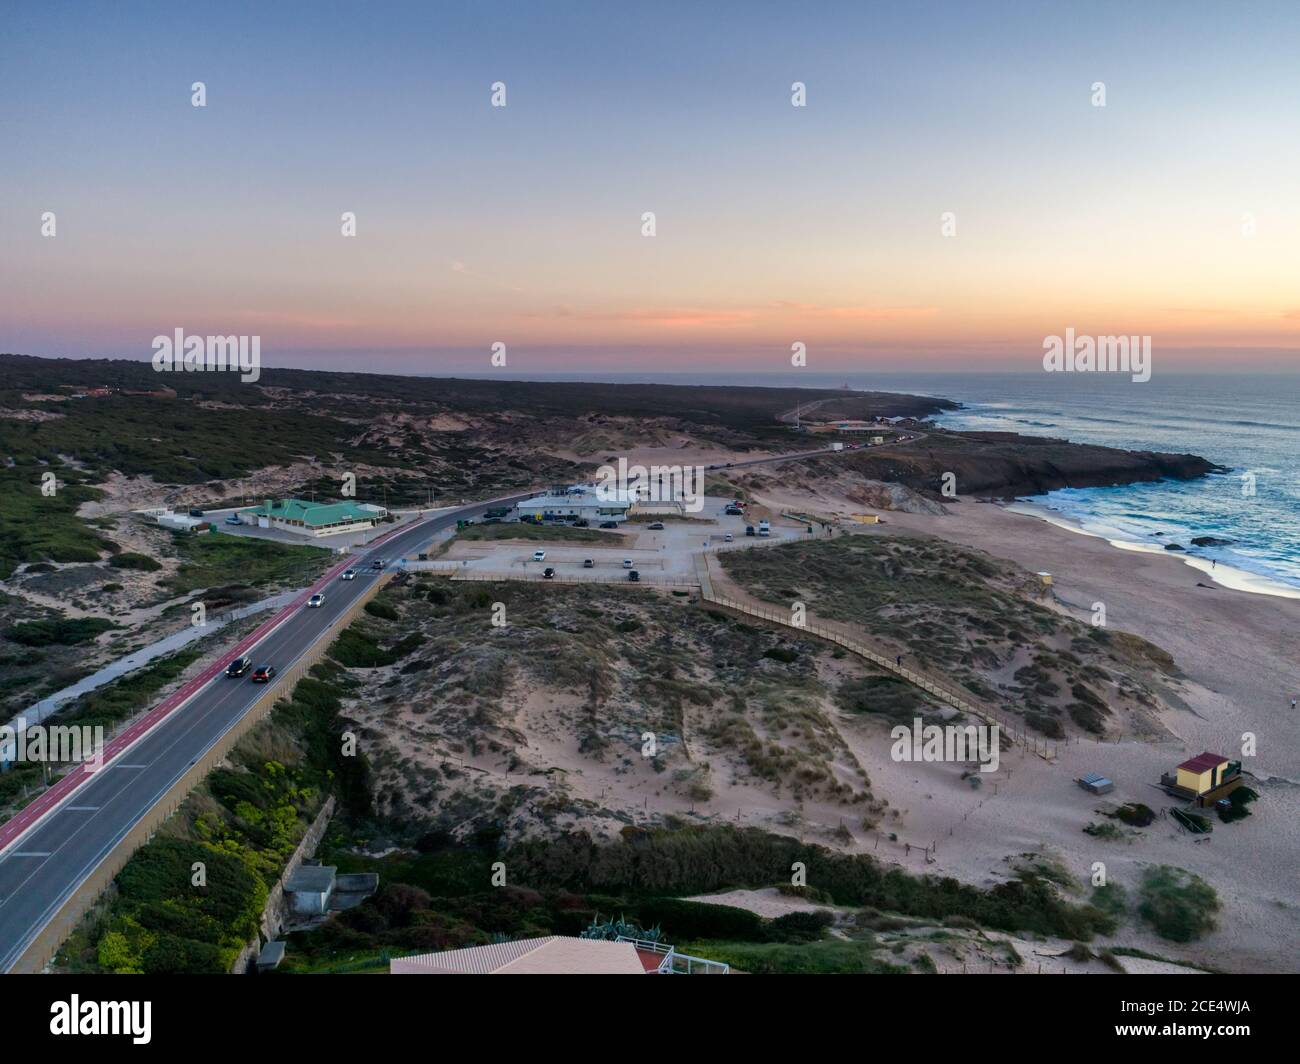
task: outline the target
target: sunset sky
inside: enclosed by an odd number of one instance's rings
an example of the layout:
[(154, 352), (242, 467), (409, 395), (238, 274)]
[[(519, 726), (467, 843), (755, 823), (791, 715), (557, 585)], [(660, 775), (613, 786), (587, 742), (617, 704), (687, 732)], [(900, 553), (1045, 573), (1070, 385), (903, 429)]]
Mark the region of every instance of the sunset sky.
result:
[[(1293, 4), (1002, 4), (994, 15), (982, 4), (481, 3), (239, 4), (5, 4), (0, 59), (0, 350), (50, 356), (149, 357), (152, 336), (173, 331), (260, 334), (264, 363), (427, 373), (486, 368), (491, 343), (504, 341), (518, 370), (783, 371), (794, 341), (805, 342), (813, 369), (1031, 369), (1040, 364), (1043, 336), (1062, 332), (1148, 334), (1165, 367), (1300, 369), (1300, 10)], [(358, 236), (340, 235), (342, 211), (356, 212)], [(207, 107), (190, 106), (192, 82), (206, 82)], [(807, 107), (791, 107), (793, 81), (807, 83)], [(491, 107), (491, 84), (506, 83), (507, 107)], [(43, 211), (56, 212), (57, 237), (41, 236)], [(656, 213), (657, 235), (640, 234), (644, 211)], [(956, 236), (940, 235), (945, 211), (956, 213)], [(1106, 107), (1092, 106), (1092, 84), (1105, 82)]]

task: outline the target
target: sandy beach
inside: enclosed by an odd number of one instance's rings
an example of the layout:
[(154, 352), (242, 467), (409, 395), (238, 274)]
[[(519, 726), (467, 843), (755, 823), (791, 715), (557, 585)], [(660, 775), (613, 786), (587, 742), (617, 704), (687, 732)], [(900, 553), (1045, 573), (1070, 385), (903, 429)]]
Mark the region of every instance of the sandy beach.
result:
[[(875, 843), (882, 858), (983, 885), (1006, 878), (1008, 858), (1031, 850), (1056, 855), (1083, 884), (1104, 864), (1105, 874), (1134, 893), (1144, 865), (1168, 864), (1198, 873), (1217, 890), (1223, 904), (1218, 930), (1191, 946), (1175, 946), (1129, 924), (1115, 938), (1116, 943), (1232, 971), (1297, 971), (1296, 943), (1300, 940), (1300, 721), (1291, 713), (1291, 698), (1300, 697), (1300, 600), (1239, 590), (1217, 584), (1178, 557), (1117, 548), (1102, 538), (1078, 533), (1003, 506), (964, 499), (948, 505), (945, 516), (881, 511), (882, 525), (853, 527), (859, 535), (931, 535), (1051, 574), (1058, 608), (1089, 624), (1095, 603), (1105, 603), (1108, 628), (1137, 633), (1169, 651), (1186, 678), (1177, 687), (1184, 704), (1164, 715), (1172, 739), (1162, 742), (1076, 740), (1064, 746), (1054, 764), (1017, 750), (1007, 756), (995, 784), (972, 793), (955, 764), (897, 764), (887, 756), (886, 729), (874, 724), (844, 730), (871, 777), (874, 790), (904, 812), (898, 835), (911, 853)], [(1133, 800), (1159, 810), (1173, 803), (1153, 785), (1179, 762), (1204, 750), (1239, 757), (1247, 734), (1256, 736), (1256, 756), (1241, 759), (1260, 797), (1252, 816), (1198, 841), (1164, 817), (1128, 841), (1096, 839), (1082, 830), (1100, 811)], [(812, 509), (824, 514), (862, 513), (864, 507), (813, 492), (782, 489), (760, 494), (768, 505)], [(1116, 792), (1099, 799), (1082, 792), (1074, 780), (1090, 770), (1113, 778)], [(915, 848), (938, 844), (929, 863)]]

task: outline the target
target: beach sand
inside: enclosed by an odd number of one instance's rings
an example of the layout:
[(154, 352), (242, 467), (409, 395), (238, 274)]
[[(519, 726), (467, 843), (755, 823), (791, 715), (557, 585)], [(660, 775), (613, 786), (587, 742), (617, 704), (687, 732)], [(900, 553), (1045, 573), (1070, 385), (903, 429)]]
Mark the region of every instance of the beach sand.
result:
[[(882, 512), (883, 526), (854, 526), (858, 535), (923, 534), (982, 550), (1033, 571), (1050, 571), (1059, 606), (1087, 624), (1097, 601), (1106, 604), (1107, 627), (1137, 633), (1169, 651), (1187, 678), (1178, 686), (1186, 706), (1166, 713), (1164, 723), (1175, 738), (1161, 743), (1081, 739), (1063, 746), (1055, 765), (1017, 750), (1004, 756), (1002, 771), (977, 792), (960, 779), (960, 765), (895, 763), (888, 756), (888, 731), (879, 725), (845, 730), (877, 793), (905, 811), (898, 835), (914, 848), (900, 859), (895, 847), (877, 843), (880, 857), (985, 886), (1007, 878), (1007, 857), (1033, 850), (1056, 855), (1083, 884), (1092, 881), (1099, 865), (1134, 898), (1144, 866), (1165, 863), (1197, 873), (1216, 889), (1223, 904), (1216, 930), (1194, 944), (1176, 947), (1131, 921), (1111, 942), (1230, 971), (1300, 971), (1300, 720), (1291, 711), (1290, 698), (1300, 697), (1300, 600), (1211, 586), (1205, 575), (1176, 557), (1119, 549), (1106, 542), (994, 504), (960, 500), (944, 516)], [(1093, 838), (1081, 829), (1103, 819), (1096, 811), (1134, 800), (1161, 811), (1177, 803), (1152, 786), (1179, 762), (1205, 749), (1237, 759), (1247, 732), (1256, 736), (1256, 756), (1240, 758), (1260, 798), (1245, 821), (1221, 825), (1199, 842), (1163, 816), (1128, 842)], [(767, 504), (842, 514), (865, 512), (861, 506), (822, 495), (784, 489), (764, 494)], [(1089, 795), (1073, 781), (1090, 770), (1112, 777), (1117, 790), (1101, 799)], [(938, 848), (929, 862), (915, 850), (934, 843)]]

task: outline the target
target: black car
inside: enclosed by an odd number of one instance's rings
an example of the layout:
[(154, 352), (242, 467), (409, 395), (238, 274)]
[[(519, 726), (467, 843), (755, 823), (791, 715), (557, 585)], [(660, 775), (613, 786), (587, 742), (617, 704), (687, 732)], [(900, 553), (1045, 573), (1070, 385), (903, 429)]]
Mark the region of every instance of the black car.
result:
[(551, 567), (547, 567), (542, 574), (544, 579), (553, 579), (555, 574), (555, 570)]
[(635, 570), (629, 570), (628, 577), (629, 581), (634, 582), (639, 582), (640, 578), (639, 571)]
[(204, 510), (197, 508), (193, 508), (189, 510), (189, 517), (200, 518), (204, 516)]
[(251, 662), (249, 658), (245, 657), (239, 657), (232, 661), (225, 672), (228, 677), (238, 677), (243, 675), (248, 672), (251, 667)]
[(573, 523), (573, 527), (578, 528), (588, 528), (590, 523), (588, 519), (582, 518), (578, 518)]
[(618, 523), (614, 521), (601, 522), (599, 526), (602, 529), (617, 529)]
[(745, 533), (748, 536), (755, 536), (756, 534), (754, 527), (751, 525), (747, 525)]
[(256, 667), (251, 678), (253, 683), (268, 683), (276, 674), (276, 670), (273, 666), (267, 665)]

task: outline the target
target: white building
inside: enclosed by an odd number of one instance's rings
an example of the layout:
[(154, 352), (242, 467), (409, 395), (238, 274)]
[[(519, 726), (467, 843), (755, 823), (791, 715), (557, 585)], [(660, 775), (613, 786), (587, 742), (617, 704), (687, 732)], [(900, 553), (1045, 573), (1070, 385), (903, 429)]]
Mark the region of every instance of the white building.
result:
[(583, 485), (564, 488), (552, 488), (548, 492), (520, 502), (513, 509), (510, 519), (540, 522), (571, 522), (582, 519), (594, 526), (611, 521), (622, 523), (636, 500), (628, 493), (599, 492), (593, 487)]

